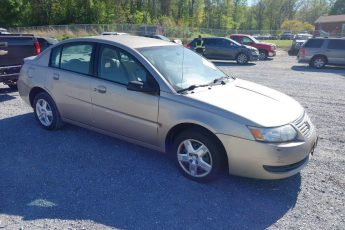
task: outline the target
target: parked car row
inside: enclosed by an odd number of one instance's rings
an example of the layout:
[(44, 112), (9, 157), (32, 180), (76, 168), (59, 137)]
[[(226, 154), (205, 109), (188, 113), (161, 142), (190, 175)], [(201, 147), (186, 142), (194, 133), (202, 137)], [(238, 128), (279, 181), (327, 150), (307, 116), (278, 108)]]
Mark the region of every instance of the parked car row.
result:
[[(18, 83), (19, 94), (25, 102), (33, 108), (36, 120), (44, 129), (51, 130), (61, 128), (64, 123), (69, 123), (122, 139), (166, 153), (171, 157), (182, 174), (188, 178), (200, 182), (205, 182), (214, 179), (226, 169), (230, 174), (261, 179), (277, 179), (292, 176), (306, 166), (317, 144), (318, 137), (315, 129), (303, 106), (289, 96), (263, 86), (228, 76), (204, 57), (180, 45), (166, 41), (136, 36), (124, 35), (120, 36), (100, 36), (65, 40), (48, 48), (36, 57), (26, 58), (20, 72)], [(245, 63), (237, 57), (242, 55), (246, 60), (259, 57), (258, 49), (241, 44), (229, 38), (204, 38), (207, 56), (213, 58), (225, 57), (237, 58), (239, 63)], [(189, 49), (195, 44), (191, 41)]]

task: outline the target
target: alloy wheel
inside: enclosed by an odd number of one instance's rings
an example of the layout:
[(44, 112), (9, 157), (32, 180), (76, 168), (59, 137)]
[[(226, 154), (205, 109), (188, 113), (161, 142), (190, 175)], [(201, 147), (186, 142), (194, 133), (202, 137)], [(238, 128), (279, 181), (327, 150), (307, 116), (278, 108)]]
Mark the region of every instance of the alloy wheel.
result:
[(36, 105), (36, 113), (38, 118), (42, 125), (47, 126), (47, 127), (51, 125), (53, 121), (53, 113), (51, 107), (48, 102), (44, 99), (40, 98), (42, 99), (37, 100)]
[(203, 177), (207, 175), (211, 172), (212, 168), (212, 157), (210, 152), (208, 148), (204, 144), (199, 141), (191, 139), (188, 139), (181, 142), (177, 150), (177, 156), (179, 164), (184, 171), (188, 174), (193, 177)]
[(247, 56), (244, 54), (239, 54), (238, 58), (237, 59), (240, 64), (243, 64), (247, 62)]
[(313, 61), (315, 62), (313, 63), (316, 68), (322, 68), (325, 64), (325, 60), (324, 62), (323, 58), (317, 58)]

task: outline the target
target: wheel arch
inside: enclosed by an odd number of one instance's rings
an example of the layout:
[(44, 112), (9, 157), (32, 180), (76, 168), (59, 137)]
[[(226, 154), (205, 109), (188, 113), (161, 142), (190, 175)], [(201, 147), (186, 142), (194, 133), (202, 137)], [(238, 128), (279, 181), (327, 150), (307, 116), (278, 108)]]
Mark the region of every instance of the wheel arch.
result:
[(48, 91), (40, 87), (35, 87), (31, 89), (29, 95), (29, 101), (31, 106), (33, 107), (34, 100), (37, 94), (42, 93), (40, 92), (44, 92), (46, 93), (50, 96), (51, 96)]
[(228, 166), (228, 160), (227, 153), (223, 144), (220, 140), (214, 133), (204, 126), (193, 123), (181, 123), (172, 127), (168, 132), (165, 139), (165, 149), (166, 153), (171, 154), (170, 150), (174, 140), (180, 133), (186, 130), (191, 129), (196, 129), (206, 133), (212, 137), (217, 143), (222, 150), (225, 164), (227, 168)]
[(318, 57), (322, 57), (325, 58), (326, 62), (325, 64), (328, 64), (328, 59), (326, 55), (324, 54), (317, 54), (313, 55), (314, 56), (310, 59), (311, 61), (311, 63), (314, 59), (314, 58)]

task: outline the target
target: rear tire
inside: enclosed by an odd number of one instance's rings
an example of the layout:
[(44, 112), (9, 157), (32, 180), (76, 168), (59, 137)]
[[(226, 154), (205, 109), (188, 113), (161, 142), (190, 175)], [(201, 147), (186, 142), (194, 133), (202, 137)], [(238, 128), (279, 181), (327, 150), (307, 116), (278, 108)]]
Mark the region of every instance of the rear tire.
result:
[(314, 68), (320, 69), (324, 67), (326, 65), (327, 61), (325, 57), (323, 56), (317, 56), (313, 57), (309, 65)]
[(195, 128), (191, 128), (181, 133), (177, 136), (173, 142), (171, 150), (171, 156), (174, 156), (174, 160), (178, 168), (182, 175), (192, 180), (203, 183), (208, 182), (217, 178), (220, 174), (226, 162), (225, 152), (214, 137), (201, 129)]
[(55, 103), (51, 97), (50, 96), (50, 95), (45, 92), (41, 92), (35, 96), (33, 105), (35, 117), (36, 119), (43, 128), (49, 130), (55, 130), (60, 128), (63, 124), (59, 113)]
[(249, 60), (249, 56), (247, 54), (243, 53), (239, 53), (236, 58), (237, 63), (242, 65), (247, 64)]

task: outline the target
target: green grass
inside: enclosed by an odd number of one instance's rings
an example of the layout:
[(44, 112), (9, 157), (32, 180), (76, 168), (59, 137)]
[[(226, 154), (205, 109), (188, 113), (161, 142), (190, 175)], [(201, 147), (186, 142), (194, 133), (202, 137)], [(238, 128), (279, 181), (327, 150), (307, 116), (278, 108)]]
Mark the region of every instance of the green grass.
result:
[(277, 47), (286, 50), (284, 49), (288, 49), (290, 48), (292, 44), (292, 40), (261, 40), (262, 42), (266, 42), (275, 44)]

